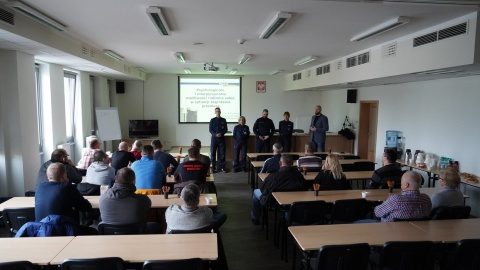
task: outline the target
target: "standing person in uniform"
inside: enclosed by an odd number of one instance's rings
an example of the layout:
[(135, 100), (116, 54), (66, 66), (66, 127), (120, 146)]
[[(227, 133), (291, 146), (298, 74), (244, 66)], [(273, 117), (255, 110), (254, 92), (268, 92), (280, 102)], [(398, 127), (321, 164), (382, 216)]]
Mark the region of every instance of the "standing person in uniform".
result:
[[(233, 132), (233, 136), (235, 140), (234, 147), (234, 165), (233, 163), (234, 172), (239, 172), (246, 169), (246, 163), (247, 143), (250, 133), (249, 127), (246, 124), (245, 126), (246, 120), (244, 116), (240, 116), (238, 122), (239, 124), (235, 126)], [(241, 151), (241, 161), (238, 159)]]
[(319, 104), (315, 108), (315, 115), (312, 116), (311, 121), (310, 129), (311, 137), (311, 141), (315, 144), (316, 148), (315, 151), (324, 152), (325, 152), (325, 145), (326, 133), (329, 129), (328, 120), (328, 118), (320, 112), (322, 112), (322, 108)]
[(267, 117), (269, 113), (267, 108), (262, 111), (262, 117), (257, 119), (254, 124), (253, 129), (254, 134), (255, 132), (256, 138), (256, 153), (266, 153), (270, 151), (270, 139), (273, 135), (275, 131), (275, 127), (273, 121)]
[(283, 147), (283, 151), (286, 152), (291, 152), (291, 142), (293, 131), (294, 126), (293, 122), (289, 121), (290, 115), (291, 114), (287, 111), (282, 115), (284, 116), (284, 120), (280, 121), (279, 124), (279, 142)]
[(225, 169), (225, 140), (224, 136), (227, 131), (227, 124), (226, 119), (221, 117), (221, 111), (219, 107), (215, 108), (215, 113), (216, 117), (212, 118), (209, 125), (209, 131), (212, 135), (211, 140), (211, 145), (210, 147), (211, 155), (212, 173), (218, 172), (217, 171), (216, 163), (217, 159), (217, 151), (218, 153), (218, 158), (220, 162), (219, 166), (218, 171), (222, 172), (226, 172)]

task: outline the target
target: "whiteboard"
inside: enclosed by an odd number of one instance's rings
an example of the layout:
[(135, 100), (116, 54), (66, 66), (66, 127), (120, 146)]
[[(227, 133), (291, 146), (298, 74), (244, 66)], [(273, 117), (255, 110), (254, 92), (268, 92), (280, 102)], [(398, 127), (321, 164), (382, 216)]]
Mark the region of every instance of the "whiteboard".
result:
[(98, 134), (100, 140), (105, 141), (118, 140), (122, 139), (118, 113), (118, 108), (114, 107), (109, 107), (107, 108), (96, 108), (96, 118), (97, 122)]

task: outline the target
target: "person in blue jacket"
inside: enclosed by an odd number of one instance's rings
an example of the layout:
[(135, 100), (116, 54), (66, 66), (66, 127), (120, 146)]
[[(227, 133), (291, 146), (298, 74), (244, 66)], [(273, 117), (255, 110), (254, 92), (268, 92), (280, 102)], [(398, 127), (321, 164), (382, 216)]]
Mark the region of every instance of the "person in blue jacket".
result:
[(220, 162), (218, 169), (218, 171), (222, 172), (226, 172), (225, 169), (225, 139), (224, 135), (226, 134), (227, 130), (227, 122), (225, 118), (221, 117), (221, 111), (219, 107), (215, 108), (215, 113), (216, 117), (212, 118), (209, 125), (209, 131), (212, 135), (211, 140), (210, 151), (211, 157), (212, 173), (217, 172), (217, 151), (218, 153), (218, 158)]
[[(233, 163), (234, 172), (246, 171), (246, 163), (247, 143), (250, 133), (249, 127), (246, 125), (246, 120), (244, 116), (240, 116), (238, 122), (239, 124), (234, 127), (233, 134), (235, 140), (234, 147), (234, 165)], [(238, 159), (241, 153), (241, 160)]]

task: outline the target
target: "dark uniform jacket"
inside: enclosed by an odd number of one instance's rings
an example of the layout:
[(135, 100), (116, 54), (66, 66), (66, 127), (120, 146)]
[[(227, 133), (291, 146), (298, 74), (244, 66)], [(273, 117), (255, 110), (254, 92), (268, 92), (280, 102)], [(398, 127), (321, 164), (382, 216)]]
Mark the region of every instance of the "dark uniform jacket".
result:
[(259, 117), (254, 124), (253, 128), (253, 132), (255, 133), (257, 137), (260, 136), (273, 136), (273, 135), (275, 131), (275, 127), (273, 121), (269, 118), (267, 118)]
[(234, 126), (233, 136), (236, 142), (246, 143), (250, 135), (249, 125), (239, 125), (241, 124)]
[(307, 191), (307, 185), (304, 176), (294, 167), (288, 167), (284, 166), (276, 173), (269, 174), (266, 178), (260, 185), (260, 189), (262, 193), (260, 200), (261, 204), (265, 205), (271, 202), (271, 193), (277, 191)]

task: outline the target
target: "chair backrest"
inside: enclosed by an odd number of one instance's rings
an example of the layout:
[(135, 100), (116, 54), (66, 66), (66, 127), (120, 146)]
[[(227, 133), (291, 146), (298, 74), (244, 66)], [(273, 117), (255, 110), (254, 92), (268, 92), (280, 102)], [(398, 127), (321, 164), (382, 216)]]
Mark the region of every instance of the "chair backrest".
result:
[(355, 170), (355, 168), (353, 164), (349, 164), (347, 163), (345, 164), (341, 164), (342, 170), (344, 172), (356, 171)]
[(369, 262), (370, 248), (369, 244), (365, 243), (359, 243), (361, 244), (339, 245), (331, 245), (323, 246), (319, 251), (317, 256), (316, 265), (312, 266), (314, 270), (326, 270), (330, 269), (343, 270), (363, 270), (368, 268)]
[(462, 205), (460, 206), (442, 206), (434, 208), (430, 213), (430, 219), (435, 220), (459, 219), (467, 219), (470, 217), (471, 207)]
[(358, 161), (353, 163), (356, 172), (357, 171), (371, 171), (375, 170), (375, 163), (370, 161)]
[(291, 154), (292, 160), (294, 160), (294, 161), (299, 159), (300, 157), (300, 155), (295, 154)]
[(465, 239), (458, 242), (456, 248), (454, 257), (452, 262), (451, 269), (480, 269), (480, 239)]
[(170, 233), (173, 234), (185, 234), (202, 233), (210, 233), (212, 232), (212, 228), (211, 226), (207, 226), (205, 227), (193, 230), (171, 230)]
[(342, 157), (344, 158), (342, 159), (360, 159), (360, 156), (352, 155), (347, 155)]
[(98, 234), (101, 235), (127, 235), (144, 234), (145, 232), (145, 223), (125, 224), (117, 225), (102, 223), (101, 222), (98, 226)]
[(328, 155), (329, 154), (316, 154), (314, 155), (323, 159), (321, 160), (325, 160)]
[(255, 160), (258, 161), (264, 161), (268, 159), (269, 158), (273, 157), (273, 154), (267, 154), (265, 155), (258, 155)]
[(401, 179), (405, 171), (397, 170), (399, 171), (389, 171), (388, 173), (382, 174), (381, 178), (380, 179), (380, 189), (388, 189), (388, 185), (387, 181), (394, 181), (394, 188), (400, 188), (401, 186)]
[(26, 223), (31, 221), (35, 221), (35, 208), (33, 207), (27, 207), (23, 208), (8, 208), (4, 209), (2, 213), (6, 228), (13, 234), (14, 234)]
[(25, 193), (25, 197), (35, 197), (35, 190), (31, 191), (33, 190), (27, 190)]
[(61, 265), (61, 270), (103, 270), (107, 269), (112, 270), (122, 270), (126, 269), (124, 261), (118, 257), (103, 257), (105, 258), (82, 259), (66, 259)]
[(331, 219), (332, 223), (336, 222), (343, 223), (351, 223), (357, 220), (364, 219), (365, 217), (365, 211), (367, 204), (366, 199), (346, 199), (344, 200), (338, 200), (334, 202), (332, 210)]
[(314, 225), (325, 224), (326, 205), (326, 201), (306, 201), (302, 202), (292, 202), (289, 212), (289, 226), (308, 225)]
[(431, 270), (434, 266), (434, 261), (435, 247), (433, 242), (429, 241), (414, 241), (410, 242), (398, 241), (394, 241), (385, 243), (379, 259), (379, 269), (412, 270)]
[(174, 260), (163, 261), (157, 260), (152, 260), (146, 261), (143, 265), (143, 270), (204, 270), (204, 262), (199, 258), (190, 258), (192, 259)]
[(32, 270), (36, 269), (32, 263), (28, 261), (13, 261), (11, 262), (4, 262), (0, 263), (0, 269), (11, 270)]

